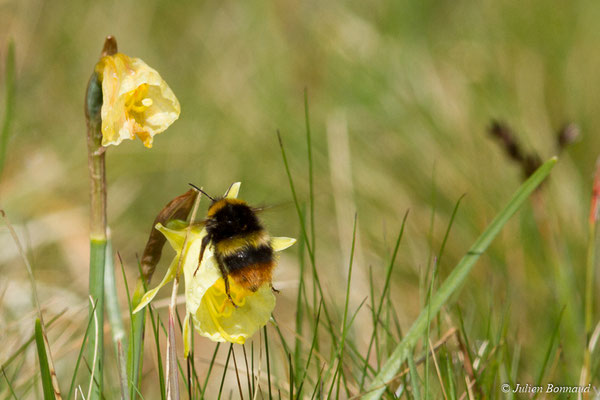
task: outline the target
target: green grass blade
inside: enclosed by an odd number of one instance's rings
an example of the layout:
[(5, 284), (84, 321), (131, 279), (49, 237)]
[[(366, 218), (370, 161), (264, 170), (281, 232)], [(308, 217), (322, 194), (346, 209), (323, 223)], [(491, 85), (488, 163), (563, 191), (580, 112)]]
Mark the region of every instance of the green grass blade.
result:
[[(385, 281), (383, 291), (380, 300), (373, 318), (373, 332), (371, 336), (365, 360), (365, 364), (363, 367), (363, 371), (359, 390), (362, 391), (365, 381), (366, 375), (366, 371), (368, 367), (368, 363), (374, 342), (376, 350), (379, 347), (377, 337), (377, 329), (379, 320), (385, 297), (390, 285), (391, 276), (398, 251), (405, 228), (408, 215), (408, 209), (403, 218), (399, 234), (398, 234), (391, 259), (386, 271)], [(375, 303), (374, 297), (372, 295), (372, 302)]]
[(355, 250), (356, 237), (357, 221), (357, 214), (355, 214), (354, 219), (353, 233), (352, 240), (350, 258), (349, 263), (347, 284), (343, 317), (341, 329), (341, 339), (338, 358), (339, 359), (338, 366), (340, 373), (338, 377), (336, 389), (336, 399), (339, 398), (339, 394), (341, 377), (344, 373), (343, 367), (344, 347), (346, 340), (348, 326), (347, 325), (348, 310), (349, 306), (351, 283)]
[[(549, 345), (545, 354), (544, 360), (541, 368), (536, 382), (536, 386), (541, 386), (542, 381), (544, 377), (549, 360), (557, 338), (559, 333), (560, 324), (563, 316), (567, 306), (564, 306), (561, 311), (552, 334)], [(534, 397), (535, 399), (537, 396), (537, 392)]]
[(421, 400), (420, 385), (421, 385), (420, 380), (417, 369), (414, 362), (412, 353), (407, 359), (409, 368), (410, 379), (412, 391), (413, 398), (416, 400)]
[(8, 377), (7, 376), (5, 371), (4, 368), (0, 368), (7, 383), (7, 385), (12, 396), (15, 400), (18, 400), (18, 398)]
[(221, 343), (217, 342), (216, 346), (211, 359), (207, 373), (205, 378), (204, 383), (201, 389), (201, 398), (205, 398), (205, 393), (208, 383), (215, 361), (219, 348), (219, 347)]
[(305, 246), (304, 238), (300, 235), (298, 246), (299, 262), (299, 282), (296, 303), (295, 335), (294, 352), (294, 362), (296, 374), (295, 378), (297, 386), (301, 384), (301, 379), (302, 369), (300, 368), (301, 364), (302, 345), (300, 339), (302, 337), (304, 316), (304, 309), (302, 301), (302, 296), (305, 286), (304, 280), (305, 260), (304, 254)]
[(15, 88), (16, 84), (15, 73), (15, 50), (14, 41), (10, 40), (6, 57), (5, 76), (5, 107), (2, 128), (0, 131), (0, 177), (4, 166), (10, 130), (14, 114), (15, 102)]
[[(35, 340), (35, 333), (34, 333), (16, 350), (10, 355), (2, 365), (0, 365), (0, 370), (5, 370), (20, 354), (24, 352), (29, 345)], [(46, 325), (47, 329), (51, 327), (53, 323), (65, 313), (66, 309), (65, 309), (53, 317)]]
[(149, 304), (148, 309), (148, 313), (150, 317), (152, 325), (152, 332), (155, 340), (155, 344), (157, 351), (157, 360), (156, 362), (158, 371), (158, 376), (161, 398), (162, 400), (166, 400), (166, 389), (164, 375), (164, 370), (161, 352), (160, 341), (160, 335), (159, 326), (156, 321), (158, 318), (158, 312), (155, 319), (155, 312)]
[(558, 159), (552, 158), (544, 164), (520, 186), (506, 206), (494, 219), (471, 247), (467, 253), (460, 261), (432, 298), (430, 304), (431, 310), (423, 310), (403, 339), (398, 345), (369, 387), (369, 391), (363, 399), (379, 399), (385, 390), (387, 382), (394, 378), (407, 358), (411, 353), (412, 349), (427, 328), (428, 316), (429, 311), (435, 316), (449, 299), (462, 285), (478, 258), (488, 247), (503, 227), (531, 194), (549, 174)]
[(270, 360), (269, 353), (269, 347), (267, 329), (267, 328), (266, 324), (263, 328), (265, 339), (265, 346), (266, 358), (267, 372), (268, 388), (269, 400), (272, 400), (271, 376)]
[(37, 347), (38, 358), (40, 367), (41, 374), (41, 378), (43, 390), (45, 400), (54, 400), (54, 391), (49, 367), (47, 354), (46, 352), (40, 319), (38, 318), (35, 322), (35, 339)]
[[(131, 330), (132, 330), (128, 352), (128, 371), (131, 384), (131, 398), (135, 399), (136, 393), (139, 389), (140, 378), (142, 365), (142, 360), (144, 333), (145, 327), (146, 311), (142, 311), (131, 315)], [(135, 309), (140, 302), (146, 290), (144, 281), (140, 274), (131, 302), (132, 309)]]
[(218, 395), (218, 399), (222, 398), (221, 397), (228, 368), (229, 362), (231, 355), (233, 347), (233, 343), (231, 343), (229, 349), (225, 364), (224, 366), (223, 373), (221, 381)]
[(315, 232), (314, 203), (314, 189), (312, 147), (310, 124), (307, 90), (305, 88), (304, 94), (305, 116), (307, 146), (308, 168), (309, 191), (309, 195), (311, 236), (311, 243), (313, 251), (313, 258), (315, 254), (316, 238)]
[(82, 357), (84, 350), (85, 350), (87, 337), (92, 324), (94, 313), (98, 304), (96, 302), (94, 306), (88, 317), (88, 323), (83, 338), (80, 350), (76, 361), (74, 370), (72, 376), (69, 392), (67, 399), (71, 399), (72, 397), (78, 370)]

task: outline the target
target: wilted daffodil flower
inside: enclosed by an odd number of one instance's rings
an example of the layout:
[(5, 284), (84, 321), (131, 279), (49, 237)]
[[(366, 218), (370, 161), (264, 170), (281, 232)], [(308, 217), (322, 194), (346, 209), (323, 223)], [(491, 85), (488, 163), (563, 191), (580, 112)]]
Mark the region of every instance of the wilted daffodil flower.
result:
[(102, 86), (102, 94), (103, 98), (101, 111), (102, 127), (102, 146), (118, 145), (122, 140), (140, 138), (146, 147), (152, 147), (153, 136), (160, 133), (166, 129), (180, 116), (180, 104), (171, 89), (155, 70), (138, 58), (132, 58), (120, 53), (102, 57), (96, 66), (96, 71)]
[[(200, 335), (207, 337), (214, 341), (242, 344), (260, 328), (267, 323), (275, 306), (275, 297), (269, 283), (264, 284), (255, 292), (246, 289), (229, 278), (230, 293), (236, 308), (228, 298), (225, 291), (225, 284), (214, 256), (212, 243), (206, 249), (199, 267), (198, 263), (202, 240), (206, 235), (206, 229), (196, 226), (188, 227), (182, 223), (177, 226), (166, 227), (159, 223), (155, 226), (167, 239), (176, 252), (176, 255), (163, 279), (157, 287), (147, 292), (134, 312), (138, 312), (154, 298), (159, 290), (175, 277), (180, 260), (185, 280), (186, 316), (184, 324), (184, 341), (185, 355), (189, 353), (190, 325), (190, 316), (194, 327)], [(291, 238), (278, 237), (271, 239), (271, 245), (274, 251), (281, 251), (293, 245), (296, 240)], [(241, 184), (235, 183), (229, 190), (225, 197), (236, 198)]]

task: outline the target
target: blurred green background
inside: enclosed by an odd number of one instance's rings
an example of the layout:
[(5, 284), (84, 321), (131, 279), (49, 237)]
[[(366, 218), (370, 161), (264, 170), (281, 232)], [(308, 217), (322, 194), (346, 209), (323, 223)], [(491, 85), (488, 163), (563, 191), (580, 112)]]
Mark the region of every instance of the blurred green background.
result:
[[(422, 307), (422, 279), (442, 241), (456, 201), (465, 193), (439, 267), (442, 280), (521, 182), (521, 170), (486, 133), (492, 119), (507, 121), (525, 150), (546, 159), (557, 153), (556, 134), (567, 121), (579, 125), (580, 139), (563, 151), (550, 180), (507, 226), (473, 272), (458, 299), (471, 339), (485, 338), (490, 327), (508, 323), (507, 344), (520, 352), (519, 377), (525, 383), (538, 372), (560, 309), (566, 306), (560, 338), (563, 351), (554, 372), (565, 383), (577, 382), (585, 340), (583, 332), (583, 293), (588, 211), (594, 165), (599, 150), (600, 102), (600, 3), (593, 1), (376, 1), (277, 1), (68, 1), (2, 0), (0, 4), (0, 57), (3, 61), (10, 38), (15, 41), (17, 60), (17, 94), (16, 113), (0, 188), (0, 203), (25, 240), (48, 307), (71, 307), (74, 333), (86, 319), (88, 199), (88, 179), (83, 94), (106, 35), (115, 35), (121, 52), (138, 57), (160, 72), (181, 102), (181, 118), (146, 150), (139, 140), (107, 149), (109, 216), (114, 246), (134, 279), (136, 263), (158, 210), (192, 182), (217, 195), (235, 181), (243, 181), (241, 197), (253, 204), (284, 204), (263, 215), (272, 234), (298, 237), (300, 232), (275, 132), (281, 132), (301, 202), (308, 202), (308, 170), (303, 91), (308, 93), (312, 133), (315, 182), (317, 258), (334, 303), (342, 305), (354, 213), (358, 212), (359, 242), (352, 293), (355, 306), (369, 294), (366, 285), (369, 266), (380, 283), (405, 211), (411, 209), (393, 281), (393, 296), (402, 326), (407, 329)], [(31, 311), (26, 273), (5, 228), (0, 228), (0, 292), (4, 293), (0, 329), (16, 344), (23, 312)], [(276, 278), (282, 290), (275, 315), (292, 325), (298, 275), (297, 248), (283, 257)], [(73, 352), (66, 337), (58, 354)]]

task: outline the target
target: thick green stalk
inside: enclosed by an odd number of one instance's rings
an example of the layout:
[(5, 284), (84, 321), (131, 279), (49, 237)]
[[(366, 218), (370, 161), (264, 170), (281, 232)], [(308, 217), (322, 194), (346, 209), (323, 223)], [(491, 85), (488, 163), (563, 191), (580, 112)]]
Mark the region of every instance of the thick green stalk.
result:
[(105, 254), (104, 285), (104, 289), (107, 315), (111, 329), (111, 334), (117, 362), (121, 384), (121, 395), (122, 399), (129, 400), (129, 389), (126, 364), (124, 353), (127, 349), (128, 343), (120, 308), (117, 292), (114, 268), (114, 264), (111, 239), (109, 238), (107, 242)]
[[(102, 105), (102, 92), (98, 74), (94, 72), (89, 81), (86, 93), (85, 104), (85, 111), (87, 127), (88, 166), (91, 186), (90, 191), (90, 264), (89, 289), (93, 302), (97, 304), (96, 308), (99, 330), (98, 338), (92, 337), (88, 344), (88, 354), (89, 360), (93, 360), (96, 346), (98, 347), (95, 363), (95, 381), (99, 383), (94, 387), (92, 398), (97, 399), (102, 398), (103, 366), (103, 357), (104, 353), (103, 338), (104, 312), (104, 281), (105, 259), (107, 239), (106, 192), (105, 149), (102, 145), (101, 120), (100, 112)], [(108, 37), (105, 42), (102, 56), (116, 53), (116, 42), (112, 37)], [(92, 310), (90, 306), (90, 315)]]

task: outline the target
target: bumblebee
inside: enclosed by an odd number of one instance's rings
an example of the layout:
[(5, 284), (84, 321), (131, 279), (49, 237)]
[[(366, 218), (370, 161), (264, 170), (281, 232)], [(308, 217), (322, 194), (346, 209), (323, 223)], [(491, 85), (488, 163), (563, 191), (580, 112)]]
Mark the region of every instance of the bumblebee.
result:
[(244, 201), (236, 198), (212, 198), (202, 190), (194, 185), (190, 185), (207, 196), (212, 202), (208, 209), (207, 216), (204, 222), (207, 234), (202, 240), (198, 264), (198, 267), (202, 261), (207, 245), (212, 244), (216, 261), (224, 281), (226, 293), (230, 301), (236, 306), (231, 297), (228, 277), (247, 290), (255, 292), (265, 283), (269, 283), (273, 291), (278, 292), (272, 285), (272, 274), (276, 264), (270, 237), (257, 216), (258, 208), (253, 208)]

